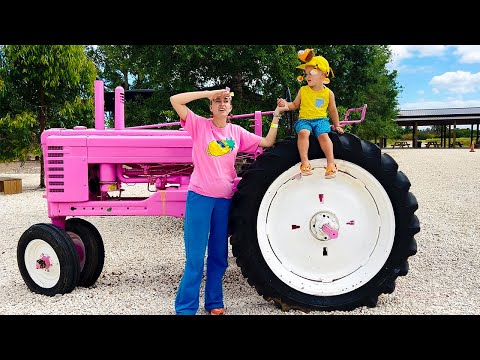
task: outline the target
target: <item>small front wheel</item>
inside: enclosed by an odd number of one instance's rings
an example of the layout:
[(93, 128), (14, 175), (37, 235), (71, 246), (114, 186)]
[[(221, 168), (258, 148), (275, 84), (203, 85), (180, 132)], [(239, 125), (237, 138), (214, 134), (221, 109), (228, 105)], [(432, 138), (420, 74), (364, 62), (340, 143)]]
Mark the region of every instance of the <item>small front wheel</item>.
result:
[(80, 265), (80, 277), (77, 286), (88, 287), (94, 284), (103, 270), (105, 253), (103, 240), (99, 232), (93, 224), (81, 218), (68, 218), (65, 227), (67, 233), (71, 238), (79, 255)]
[(17, 246), (17, 261), (21, 275), (29, 289), (33, 292), (49, 296), (71, 292), (76, 286), (78, 282), (80, 274), (80, 264), (78, 255), (73, 242), (69, 235), (63, 230), (52, 224), (41, 223), (33, 225), (22, 234)]

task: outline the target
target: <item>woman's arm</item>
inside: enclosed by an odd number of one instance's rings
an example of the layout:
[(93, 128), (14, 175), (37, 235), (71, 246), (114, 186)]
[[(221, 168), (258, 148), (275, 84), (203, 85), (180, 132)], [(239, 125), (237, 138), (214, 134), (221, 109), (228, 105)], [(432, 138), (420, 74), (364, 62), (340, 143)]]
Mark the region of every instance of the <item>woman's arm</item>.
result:
[(282, 106), (280, 106), (277, 104), (269, 130), (266, 136), (260, 140), (259, 145), (260, 147), (267, 148), (273, 146), (276, 140), (277, 135), (278, 131), (279, 115), (284, 112), (288, 110), (288, 106), (286, 104)]
[(188, 114), (188, 107), (185, 105), (190, 102), (198, 99), (207, 98), (210, 100), (220, 96), (229, 96), (230, 92), (224, 89), (223, 90), (201, 91), (186, 92), (177, 94), (170, 97), (170, 101), (174, 109), (182, 120), (185, 120)]

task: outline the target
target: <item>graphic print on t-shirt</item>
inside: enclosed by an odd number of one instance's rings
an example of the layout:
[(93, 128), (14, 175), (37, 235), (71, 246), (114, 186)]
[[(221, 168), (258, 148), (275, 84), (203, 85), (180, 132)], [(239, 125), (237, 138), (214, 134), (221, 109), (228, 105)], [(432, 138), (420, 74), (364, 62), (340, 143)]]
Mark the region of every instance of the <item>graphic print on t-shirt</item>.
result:
[(231, 152), (235, 147), (235, 141), (232, 139), (227, 139), (223, 140), (215, 140), (210, 142), (207, 147), (206, 152), (211, 156), (222, 156), (227, 154)]
[(323, 98), (316, 98), (315, 101), (315, 107), (320, 108), (324, 103), (325, 102)]

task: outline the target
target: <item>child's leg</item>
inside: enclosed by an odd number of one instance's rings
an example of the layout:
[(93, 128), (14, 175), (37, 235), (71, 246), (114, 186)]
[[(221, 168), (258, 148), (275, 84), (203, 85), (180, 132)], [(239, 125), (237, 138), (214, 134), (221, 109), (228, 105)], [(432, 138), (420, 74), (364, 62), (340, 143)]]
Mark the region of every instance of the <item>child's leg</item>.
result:
[(337, 167), (334, 160), (333, 148), (333, 144), (327, 133), (324, 133), (317, 136), (321, 147), (325, 155), (327, 161), (327, 165), (325, 171), (325, 178), (329, 179), (331, 178), (335, 178), (337, 173)]
[(318, 136), (318, 140), (320, 144), (320, 146), (325, 155), (327, 162), (327, 167), (336, 165), (335, 164), (333, 152), (333, 144), (330, 138), (327, 133), (323, 133)]
[(301, 161), (300, 171), (302, 175), (310, 175), (313, 173), (308, 157), (309, 142), (309, 138), (311, 131), (313, 131), (310, 120), (299, 119), (295, 124), (295, 130), (297, 134), (297, 145)]
[(297, 144), (300, 157), (302, 165), (308, 165), (309, 163), (308, 155), (310, 131), (305, 129), (303, 129), (298, 132), (298, 139)]

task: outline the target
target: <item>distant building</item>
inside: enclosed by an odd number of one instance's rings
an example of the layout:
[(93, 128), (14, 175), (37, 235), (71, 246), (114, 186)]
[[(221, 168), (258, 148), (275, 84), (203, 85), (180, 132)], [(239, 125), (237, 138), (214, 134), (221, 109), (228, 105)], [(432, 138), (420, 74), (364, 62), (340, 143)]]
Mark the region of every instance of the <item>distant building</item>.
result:
[[(441, 147), (456, 147), (456, 127), (462, 125), (470, 125), (471, 129), (471, 141), (479, 142), (480, 107), (470, 107), (468, 108), (453, 108), (400, 110), (395, 121), (400, 126), (408, 126), (412, 127), (412, 136), (413, 142), (412, 147), (419, 147), (417, 143), (418, 137), (418, 126), (442, 126), (441, 135)], [(476, 124), (476, 134), (474, 137), (474, 127)]]

